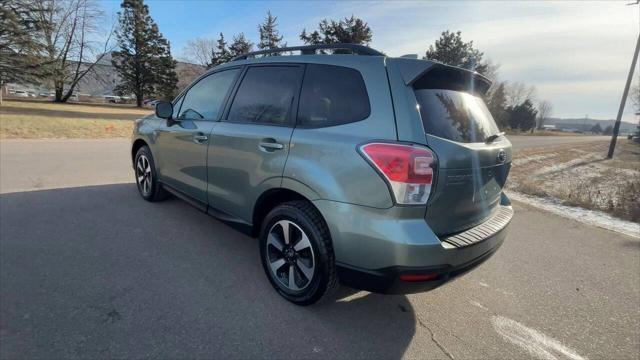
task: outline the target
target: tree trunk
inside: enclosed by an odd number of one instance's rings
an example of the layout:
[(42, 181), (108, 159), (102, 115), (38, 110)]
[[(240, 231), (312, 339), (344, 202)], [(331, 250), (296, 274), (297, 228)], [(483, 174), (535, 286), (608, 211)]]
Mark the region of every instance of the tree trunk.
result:
[(65, 102), (65, 104), (72, 95), (75, 88), (75, 84), (71, 84), (70, 88), (67, 91), (62, 98), (62, 101), (60, 102)]
[(58, 82), (56, 82), (54, 86), (55, 86), (55, 95), (54, 102), (64, 102), (67, 100), (63, 100), (63, 85)]
[(136, 93), (136, 103), (137, 107), (141, 108), (143, 103), (143, 94), (141, 93)]

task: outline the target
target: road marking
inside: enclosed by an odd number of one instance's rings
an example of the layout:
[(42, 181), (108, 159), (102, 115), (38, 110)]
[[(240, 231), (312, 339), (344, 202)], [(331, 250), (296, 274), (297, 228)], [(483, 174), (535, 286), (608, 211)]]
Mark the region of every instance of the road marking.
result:
[(536, 330), (527, 327), (514, 320), (500, 316), (492, 316), (492, 323), (495, 330), (506, 340), (521, 347), (535, 357), (544, 360), (556, 360), (564, 358), (574, 360), (585, 360), (587, 359), (579, 355), (572, 349)]
[(474, 300), (470, 301), (471, 304), (485, 311), (488, 311), (489, 309), (480, 303), (476, 301), (472, 301)]

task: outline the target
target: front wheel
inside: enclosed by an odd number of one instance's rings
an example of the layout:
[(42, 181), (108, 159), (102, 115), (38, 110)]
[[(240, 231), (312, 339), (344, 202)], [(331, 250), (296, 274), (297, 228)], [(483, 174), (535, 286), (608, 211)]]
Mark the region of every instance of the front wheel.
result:
[(335, 266), (335, 259), (328, 229), (321, 215), (310, 203), (303, 201), (295, 201), (285, 203), (274, 208), (264, 220), (260, 235), (260, 243), (261, 257), (264, 270), (271, 283), (281, 296), (298, 305), (309, 305), (329, 296), (338, 287), (338, 283)]
[(167, 193), (158, 181), (154, 160), (150, 150), (147, 146), (142, 146), (137, 152), (135, 158), (135, 175), (137, 187), (140, 194), (145, 200), (152, 202), (163, 200), (167, 197)]

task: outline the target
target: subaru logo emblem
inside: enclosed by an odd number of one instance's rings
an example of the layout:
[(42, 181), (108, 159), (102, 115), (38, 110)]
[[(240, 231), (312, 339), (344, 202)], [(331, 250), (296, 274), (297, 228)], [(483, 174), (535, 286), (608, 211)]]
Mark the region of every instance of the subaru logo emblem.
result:
[(506, 161), (507, 155), (505, 151), (501, 149), (498, 154), (497, 159), (498, 163), (504, 163)]

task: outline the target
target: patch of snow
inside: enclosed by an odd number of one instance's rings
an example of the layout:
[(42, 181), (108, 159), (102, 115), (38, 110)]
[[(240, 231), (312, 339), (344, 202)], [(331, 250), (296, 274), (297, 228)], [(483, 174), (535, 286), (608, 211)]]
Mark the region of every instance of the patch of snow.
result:
[(591, 225), (617, 232), (636, 238), (640, 239), (640, 224), (615, 218), (603, 212), (562, 205), (559, 200), (548, 198), (539, 198), (515, 192), (509, 191), (508, 195), (511, 199), (522, 202), (532, 206), (552, 213), (557, 215)]
[(513, 159), (512, 164), (517, 166), (521, 166), (530, 162), (534, 162), (545, 160), (553, 157), (557, 155), (556, 153), (548, 153), (550, 154), (534, 155), (523, 157), (517, 157)]
[(588, 154), (591, 156), (585, 156), (576, 158), (571, 160), (567, 162), (556, 164), (549, 166), (543, 168), (535, 172), (534, 175), (545, 175), (551, 173), (555, 173), (575, 166), (597, 158), (594, 154)]

